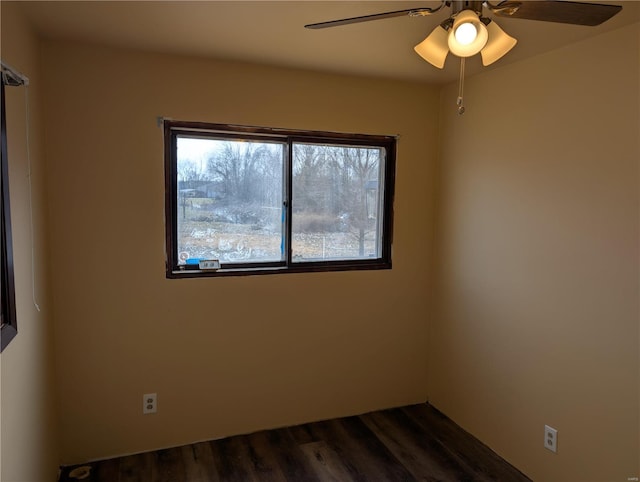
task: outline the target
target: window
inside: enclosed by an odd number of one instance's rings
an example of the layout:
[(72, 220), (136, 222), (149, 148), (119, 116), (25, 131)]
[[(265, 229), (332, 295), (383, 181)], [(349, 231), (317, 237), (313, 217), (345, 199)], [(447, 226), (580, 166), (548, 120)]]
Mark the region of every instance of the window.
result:
[[(167, 277), (211, 276), (287, 272), (391, 268), (392, 205), (395, 163), (395, 137), (386, 136), (354, 135), (169, 121), (165, 121), (166, 217)], [(206, 269), (207, 261), (219, 261), (219, 269)]]
[(14, 275), (13, 266), (12, 241), (8, 171), (7, 132), (5, 106), (5, 74), (3, 70), (0, 96), (0, 214), (0, 294), (1, 298), (0, 319), (0, 351), (3, 351), (17, 334)]

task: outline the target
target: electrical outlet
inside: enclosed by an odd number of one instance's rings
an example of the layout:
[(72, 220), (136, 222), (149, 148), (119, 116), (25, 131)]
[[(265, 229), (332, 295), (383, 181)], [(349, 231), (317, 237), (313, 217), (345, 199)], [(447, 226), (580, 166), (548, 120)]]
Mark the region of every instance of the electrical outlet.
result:
[(157, 393), (152, 393), (150, 394), (143, 394), (143, 414), (157, 413)]
[(557, 440), (558, 434), (557, 430), (547, 425), (545, 425), (544, 443), (544, 447), (553, 452), (557, 454)]

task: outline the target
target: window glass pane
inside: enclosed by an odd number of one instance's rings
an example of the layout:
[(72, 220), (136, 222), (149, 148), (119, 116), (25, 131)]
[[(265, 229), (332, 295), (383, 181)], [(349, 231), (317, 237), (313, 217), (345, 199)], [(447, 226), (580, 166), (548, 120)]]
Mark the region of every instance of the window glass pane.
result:
[(381, 256), (382, 194), (385, 149), (377, 147), (361, 147), (303, 143), (295, 143), (293, 147), (292, 202), (292, 261), (343, 260), (377, 258)]
[(282, 261), (284, 257), (283, 226), (283, 167), (285, 147), (283, 143), (262, 141), (204, 138), (177, 136), (177, 239), (178, 264), (197, 264), (199, 259), (219, 259), (221, 263), (249, 263)]

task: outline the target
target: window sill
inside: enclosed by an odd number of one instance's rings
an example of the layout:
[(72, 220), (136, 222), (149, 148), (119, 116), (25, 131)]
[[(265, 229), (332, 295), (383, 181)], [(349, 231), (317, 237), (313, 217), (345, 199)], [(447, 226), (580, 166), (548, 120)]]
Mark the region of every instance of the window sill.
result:
[(334, 262), (322, 264), (317, 262), (301, 263), (291, 266), (232, 268), (223, 268), (216, 270), (182, 269), (167, 271), (167, 279), (199, 278), (259, 275), (293, 273), (304, 273), (323, 272), (344, 271), (367, 270), (379, 270), (392, 268), (391, 262), (381, 260), (363, 261), (354, 262)]

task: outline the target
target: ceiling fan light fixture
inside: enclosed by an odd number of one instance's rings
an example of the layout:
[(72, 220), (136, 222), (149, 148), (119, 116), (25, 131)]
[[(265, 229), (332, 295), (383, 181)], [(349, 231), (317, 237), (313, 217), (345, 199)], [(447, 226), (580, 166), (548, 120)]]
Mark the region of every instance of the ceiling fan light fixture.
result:
[(481, 22), (477, 13), (471, 10), (463, 10), (455, 17), (453, 25), (449, 32), (447, 41), (449, 49), (453, 54), (459, 57), (469, 57), (474, 55), (481, 51), (485, 46), (488, 40), (489, 35), (486, 26)]
[(439, 25), (420, 43), (415, 46), (414, 49), (418, 55), (435, 67), (442, 69), (444, 66), (446, 58), (449, 52), (448, 39), (448, 33), (446, 29)]
[(462, 45), (468, 45), (472, 43), (476, 39), (478, 32), (476, 27), (471, 23), (467, 22), (460, 25), (455, 32), (456, 41)]
[(517, 40), (506, 33), (492, 20), (487, 26), (489, 37), (485, 46), (481, 51), (482, 62), (484, 66), (490, 65), (500, 59), (512, 49), (516, 45)]

